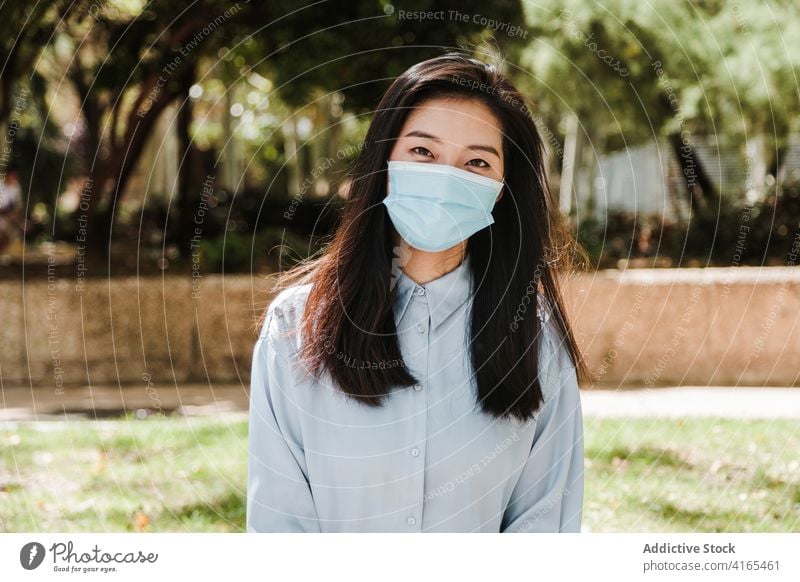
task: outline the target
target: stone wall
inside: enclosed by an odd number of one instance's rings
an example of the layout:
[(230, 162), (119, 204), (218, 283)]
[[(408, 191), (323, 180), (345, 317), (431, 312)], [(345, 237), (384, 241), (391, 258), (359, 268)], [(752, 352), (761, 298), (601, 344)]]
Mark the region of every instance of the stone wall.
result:
[(87, 385), (153, 382), (164, 384), (189, 381), (236, 382), (248, 379), (253, 342), (256, 336), (255, 321), (272, 298), (262, 277), (242, 276), (204, 276), (197, 284), (187, 277), (87, 279), (80, 293), (72, 280), (0, 283), (0, 342), (0, 373), (6, 385), (32, 384), (37, 387), (58, 389), (60, 385)]
[(750, 268), (727, 268), (602, 271), (577, 277), (568, 283), (568, 296), (576, 323), (576, 334), (598, 382), (647, 386), (667, 385), (800, 386), (800, 269), (788, 267)]

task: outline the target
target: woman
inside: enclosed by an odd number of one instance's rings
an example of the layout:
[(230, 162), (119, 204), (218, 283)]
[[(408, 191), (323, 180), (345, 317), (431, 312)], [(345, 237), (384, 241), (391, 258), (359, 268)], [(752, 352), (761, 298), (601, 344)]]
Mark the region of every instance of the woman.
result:
[(586, 370), (565, 316), (555, 270), (564, 253), (564, 235), (546, 185), (542, 143), (521, 94), (495, 68), (454, 53), (413, 65), (392, 84), (379, 105), (354, 169), (341, 224), (324, 254), (292, 273), (292, 282), (269, 304), (252, 363), (247, 506), (247, 531), (362, 532), (487, 532), (580, 531), (583, 485), (582, 421), (578, 385)]

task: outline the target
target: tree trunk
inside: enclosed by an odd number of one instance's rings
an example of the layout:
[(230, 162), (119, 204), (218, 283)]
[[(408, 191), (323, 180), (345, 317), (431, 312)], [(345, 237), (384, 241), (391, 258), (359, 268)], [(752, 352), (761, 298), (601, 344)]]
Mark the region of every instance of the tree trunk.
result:
[(681, 169), (681, 173), (685, 186), (685, 192), (693, 211), (703, 208), (718, 197), (715, 186), (707, 173), (692, 144), (688, 140), (684, 144), (680, 133), (669, 134), (668, 139)]
[(559, 186), (559, 209), (563, 216), (569, 216), (572, 211), (572, 207), (573, 191), (575, 183), (575, 178), (578, 167), (578, 161), (580, 157), (580, 145), (579, 120), (575, 114), (569, 114), (567, 118), (565, 143), (560, 185)]
[(177, 125), (179, 167), (177, 211), (178, 215), (176, 233), (176, 237), (180, 253), (184, 258), (191, 257), (191, 243), (193, 234), (198, 188), (198, 175), (197, 152), (192, 142), (190, 127), (193, 116), (193, 105), (188, 93), (191, 83), (186, 88), (178, 114)]

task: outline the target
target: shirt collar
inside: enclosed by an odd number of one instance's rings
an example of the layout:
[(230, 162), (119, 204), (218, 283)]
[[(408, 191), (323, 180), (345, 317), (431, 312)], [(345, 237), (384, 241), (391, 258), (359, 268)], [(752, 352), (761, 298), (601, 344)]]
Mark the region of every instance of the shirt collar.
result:
[(410, 302), (421, 289), (425, 293), (418, 298), (427, 300), (431, 318), (431, 328), (435, 329), (443, 322), (472, 295), (472, 281), (468, 254), (454, 270), (422, 285), (418, 284), (405, 274), (400, 267), (395, 265), (391, 271), (397, 287), (397, 292), (394, 307), (395, 322), (398, 326)]

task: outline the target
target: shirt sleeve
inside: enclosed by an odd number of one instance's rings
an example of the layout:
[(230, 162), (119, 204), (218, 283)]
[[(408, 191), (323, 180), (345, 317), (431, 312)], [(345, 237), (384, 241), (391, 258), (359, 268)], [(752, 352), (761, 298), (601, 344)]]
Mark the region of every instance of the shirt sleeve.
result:
[(291, 414), (283, 392), (291, 390), (292, 376), (286, 372), (288, 367), (285, 354), (275, 346), (278, 336), (274, 313), (270, 307), (262, 332), (254, 347), (250, 388), (246, 517), (247, 532), (320, 532), (319, 522), (308, 479), (303, 448), (288, 428)]
[(566, 350), (566, 345), (556, 335), (548, 320), (544, 345), (548, 346), (545, 363), (545, 401), (536, 417), (532, 449), (513, 491), (502, 521), (501, 532), (580, 532), (584, 491), (584, 453), (582, 413), (579, 389), (575, 368)]

